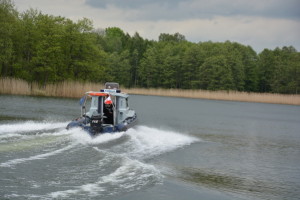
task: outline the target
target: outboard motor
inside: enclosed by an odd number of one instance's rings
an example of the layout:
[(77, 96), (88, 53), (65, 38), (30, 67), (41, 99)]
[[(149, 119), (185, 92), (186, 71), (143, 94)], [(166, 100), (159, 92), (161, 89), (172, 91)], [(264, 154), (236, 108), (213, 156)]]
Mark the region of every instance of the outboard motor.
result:
[(92, 116), (91, 119), (90, 124), (91, 122), (91, 130), (93, 134), (99, 133), (102, 132), (102, 119), (101, 115), (96, 115), (98, 116)]

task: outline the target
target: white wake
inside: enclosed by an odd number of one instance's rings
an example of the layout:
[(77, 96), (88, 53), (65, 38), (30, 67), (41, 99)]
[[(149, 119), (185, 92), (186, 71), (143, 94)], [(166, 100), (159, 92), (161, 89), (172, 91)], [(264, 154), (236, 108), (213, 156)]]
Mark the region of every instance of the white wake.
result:
[(48, 122), (46, 121), (42, 122), (29, 121), (25, 122), (11, 124), (8, 124), (0, 125), (0, 136), (5, 136), (2, 134), (13, 133), (29, 132), (34, 131), (43, 131), (66, 127), (67, 123), (65, 122)]
[(6, 162), (0, 164), (0, 167), (11, 167), (16, 165), (22, 163), (35, 160), (46, 159), (48, 157), (53, 156), (57, 154), (61, 153), (74, 147), (75, 145), (73, 144), (60, 149), (55, 150), (47, 153), (40, 154), (33, 156), (31, 156), (27, 158), (21, 158), (10, 160)]

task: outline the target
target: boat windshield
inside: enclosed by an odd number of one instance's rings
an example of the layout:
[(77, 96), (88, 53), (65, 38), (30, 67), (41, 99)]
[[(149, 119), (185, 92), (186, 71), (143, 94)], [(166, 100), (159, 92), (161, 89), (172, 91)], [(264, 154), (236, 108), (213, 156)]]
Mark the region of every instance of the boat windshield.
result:
[(92, 98), (90, 97), (87, 98), (86, 103), (86, 110), (89, 111), (85, 114), (90, 117), (94, 114), (97, 113), (98, 105), (98, 97), (93, 96)]

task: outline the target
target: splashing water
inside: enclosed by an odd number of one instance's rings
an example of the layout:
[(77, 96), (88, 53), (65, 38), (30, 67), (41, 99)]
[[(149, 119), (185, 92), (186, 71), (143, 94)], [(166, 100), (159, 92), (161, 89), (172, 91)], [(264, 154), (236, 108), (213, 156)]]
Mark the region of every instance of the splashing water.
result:
[[(110, 196), (126, 192), (138, 190), (142, 188), (157, 184), (162, 182), (163, 176), (159, 170), (153, 165), (146, 162), (144, 160), (167, 152), (175, 150), (199, 141), (199, 139), (186, 135), (174, 132), (157, 129), (144, 126), (138, 126), (125, 132), (110, 134), (105, 134), (92, 138), (86, 132), (79, 128), (68, 130), (65, 129), (66, 123), (60, 122), (38, 122), (28, 121), (23, 123), (7, 124), (0, 125), (0, 153), (4, 152), (6, 156), (2, 157), (0, 161), (0, 167), (4, 174), (8, 174), (15, 170), (31, 170), (41, 165), (47, 166), (47, 175), (42, 171), (36, 170), (34, 176), (28, 177), (26, 171), (19, 175), (21, 181), (18, 183), (11, 182), (9, 177), (4, 176), (4, 183), (10, 187), (18, 187), (26, 184), (33, 194), (29, 194), (24, 191), (20, 190), (18, 194), (6, 190), (1, 192), (6, 194), (5, 197), (16, 199), (29, 198), (33, 199), (70, 198), (85, 199), (87, 196), (92, 197), (101, 197)], [(42, 194), (39, 192), (42, 188), (46, 192)], [(42, 179), (47, 179), (45, 184)]]
[(43, 130), (43, 131), (55, 129), (64, 127), (66, 126), (66, 122), (54, 122), (56, 123), (50, 122), (46, 122), (48, 121), (40, 122), (28, 121), (26, 122), (19, 123), (13, 124), (8, 124), (0, 125), (0, 133), (1, 135), (7, 133), (17, 133), (24, 132), (39, 131)]

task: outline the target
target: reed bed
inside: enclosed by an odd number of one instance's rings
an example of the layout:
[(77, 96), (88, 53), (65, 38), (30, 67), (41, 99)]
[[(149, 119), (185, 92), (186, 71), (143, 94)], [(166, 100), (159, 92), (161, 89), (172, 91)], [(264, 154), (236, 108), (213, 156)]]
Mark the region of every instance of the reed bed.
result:
[[(268, 103), (281, 104), (300, 105), (300, 95), (271, 94), (269, 93), (252, 93), (232, 91), (218, 91), (196, 90), (167, 89), (149, 89), (133, 88), (129, 89), (123, 88), (122, 90), (130, 94), (148, 95), (165, 96), (175, 97), (194, 98), (205, 99), (234, 101), (253, 102)], [(0, 94), (23, 95), (47, 96), (56, 97), (60, 97), (77, 98), (82, 96), (85, 92), (90, 91), (99, 91), (99, 89), (103, 88), (103, 84), (97, 83), (84, 82), (74, 81), (67, 81), (41, 86), (35, 82), (29, 83), (23, 80), (11, 78), (0, 78)]]
[(0, 94), (4, 94), (19, 95), (31, 95), (31, 91), (30, 84), (23, 80), (10, 78), (0, 78)]
[(103, 84), (99, 84), (87, 82), (66, 81), (62, 82), (53, 84), (49, 84), (45, 86), (43, 92), (45, 93), (44, 96), (63, 97), (75, 98), (83, 96), (86, 92), (91, 91), (99, 91), (100, 88), (103, 88)]
[(88, 91), (99, 91), (99, 88), (103, 88), (103, 84), (99, 84), (87, 82), (69, 81), (65, 81), (57, 83), (52, 84), (48, 84), (43, 86), (35, 82), (29, 83), (23, 80), (11, 78), (0, 78), (0, 94), (22, 95), (45, 96), (58, 97), (62, 97), (75, 98), (80, 97)]
[(217, 91), (197, 90), (193, 90), (171, 89), (144, 89), (137, 88), (133, 89), (125, 89), (123, 90), (131, 94), (150, 95), (175, 97), (194, 98), (202, 99), (221, 100), (233, 101), (252, 102), (268, 103), (281, 104), (300, 105), (300, 95), (275, 94), (269, 93), (255, 93), (232, 91)]

